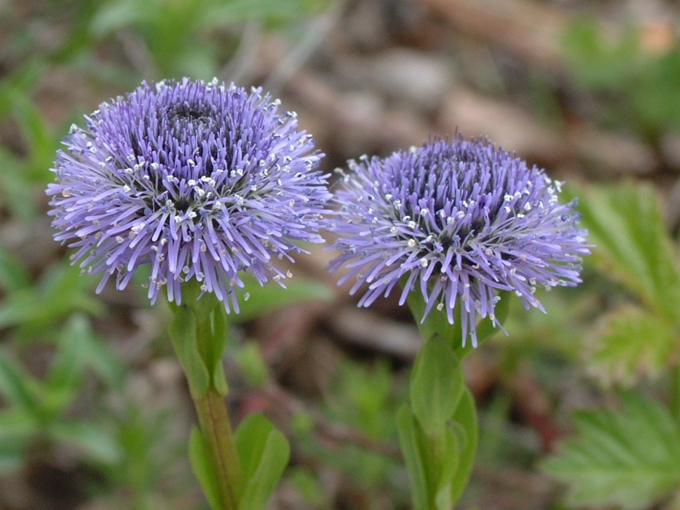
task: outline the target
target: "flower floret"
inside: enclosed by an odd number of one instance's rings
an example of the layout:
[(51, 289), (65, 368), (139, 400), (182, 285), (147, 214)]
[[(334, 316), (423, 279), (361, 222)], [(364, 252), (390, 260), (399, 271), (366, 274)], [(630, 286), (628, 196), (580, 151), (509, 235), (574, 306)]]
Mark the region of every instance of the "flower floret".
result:
[(359, 306), (368, 306), (381, 296), (388, 296), (397, 285), (402, 286), (399, 302), (404, 304), (410, 292), (420, 292), (426, 304), (423, 320), (431, 313), (445, 313), (449, 323), (453, 324), (456, 306), (460, 308), (464, 344), (469, 335), (475, 346), (477, 319), (488, 317), (498, 326), (494, 311), (501, 291), (514, 291), (526, 307), (543, 307), (534, 296), (537, 287), (571, 286), (580, 282), (581, 257), (589, 253), (585, 240), (586, 232), (579, 229), (575, 203), (561, 204), (558, 199), (562, 183), (549, 179), (542, 169), (528, 167), (524, 161), (483, 140), (467, 141), (458, 135), (451, 141), (439, 140), (405, 151), (399, 151), (386, 158), (363, 159), (349, 162), (350, 173), (343, 173), (343, 189), (337, 192), (338, 217), (328, 228), (338, 236), (332, 248), (340, 252), (329, 264), (330, 271), (346, 268), (338, 284), (356, 279), (349, 292), (366, 289), (359, 301)]
[(317, 169), (322, 154), (314, 150), (314, 139), (299, 129), (294, 115), (278, 110), (280, 102), (262, 94), (260, 89), (247, 90), (213, 81), (208, 83), (186, 79), (142, 85), (129, 94), (106, 103), (86, 118), (85, 127), (72, 126), (53, 167), (58, 181), (48, 186), (53, 224), (59, 231), (54, 238), (78, 249), (71, 259), (89, 273), (103, 273), (98, 292), (114, 274), (117, 288), (125, 288), (140, 265), (151, 264), (147, 294), (153, 303), (165, 287), (169, 301), (181, 302), (181, 283), (196, 278), (204, 292), (214, 293), (228, 307), (239, 308), (235, 289), (243, 287), (240, 271), (250, 271), (261, 284), (271, 278), (279, 281), (287, 276), (272, 263), (272, 258), (285, 258), (302, 251), (297, 242), (324, 242), (319, 233), (328, 200), (327, 177)]

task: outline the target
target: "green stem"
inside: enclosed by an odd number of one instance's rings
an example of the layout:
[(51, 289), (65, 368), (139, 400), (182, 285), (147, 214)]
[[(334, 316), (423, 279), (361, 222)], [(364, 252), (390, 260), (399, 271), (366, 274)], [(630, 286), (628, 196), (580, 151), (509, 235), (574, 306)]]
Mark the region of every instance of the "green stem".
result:
[(240, 493), (242, 476), (227, 408), (223, 396), (212, 387), (204, 396), (193, 398), (203, 436), (209, 449), (217, 477), (220, 501), (223, 509), (228, 510), (237, 510)]
[(171, 302), (174, 317), (169, 329), (171, 340), (188, 381), (191, 395), (198, 417), (202, 435), (208, 449), (217, 487), (216, 494), (219, 505), (218, 510), (237, 510), (243, 487), (243, 477), (225, 399), (228, 389), (221, 360), (227, 334), (225, 311), (213, 294), (207, 294), (198, 299), (201, 290), (195, 282), (185, 282), (182, 291), (183, 303), (179, 306)]

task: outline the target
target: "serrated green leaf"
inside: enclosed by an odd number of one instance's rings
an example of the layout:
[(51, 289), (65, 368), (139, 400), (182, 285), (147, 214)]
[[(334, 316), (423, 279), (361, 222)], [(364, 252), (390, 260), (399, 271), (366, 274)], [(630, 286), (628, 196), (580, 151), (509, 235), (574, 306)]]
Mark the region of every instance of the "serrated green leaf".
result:
[(235, 440), (245, 482), (244, 491), (238, 505), (238, 510), (264, 510), (271, 495), (286, 467), (290, 454), (290, 448), (284, 435), (274, 428), (273, 424), (263, 414), (251, 414), (240, 424), (236, 433)]
[(595, 245), (591, 259), (602, 267), (606, 273), (616, 278), (629, 288), (647, 307), (675, 322), (680, 321), (680, 270), (676, 261), (677, 255), (666, 229), (661, 209), (655, 191), (648, 185), (626, 182), (621, 185), (609, 188), (597, 187), (583, 189), (578, 192), (581, 198), (579, 210), (583, 215), (581, 225), (589, 231), (589, 241)]
[(272, 283), (262, 286), (252, 277), (244, 275), (243, 280), (245, 284), (244, 291), (249, 294), (248, 299), (240, 302), (240, 310), (238, 314), (232, 314), (229, 319), (236, 324), (248, 321), (270, 312), (290, 305), (307, 301), (332, 301), (335, 296), (334, 291), (327, 285), (319, 281), (307, 278), (296, 278), (286, 282), (285, 288)]
[(410, 389), (410, 401), (412, 410), (426, 434), (440, 431), (453, 414), (457, 406), (463, 390), (464, 383), (461, 365), (447, 341), (438, 335), (424, 342), (416, 359), (411, 376)]
[(589, 371), (595, 375), (606, 385), (617, 383), (627, 386), (633, 385), (644, 375), (655, 377), (659, 375), (672, 363), (679, 344), (672, 325), (665, 319), (631, 305), (621, 307), (607, 315), (597, 337), (593, 339), (585, 356)]
[(219, 510), (220, 502), (218, 486), (215, 473), (210, 458), (210, 453), (207, 444), (198, 427), (194, 426), (191, 431), (189, 443), (189, 456), (192, 469), (202, 488), (210, 507), (214, 510)]
[(543, 465), (543, 469), (555, 478), (568, 484), (568, 502), (575, 505), (617, 505), (626, 510), (646, 509), (655, 501), (677, 487), (680, 482), (680, 428), (665, 407), (633, 391), (621, 395), (621, 409), (617, 412), (606, 410), (583, 411), (575, 415), (574, 420), (577, 430), (577, 437), (562, 441), (557, 449), (559, 453), (548, 458)]

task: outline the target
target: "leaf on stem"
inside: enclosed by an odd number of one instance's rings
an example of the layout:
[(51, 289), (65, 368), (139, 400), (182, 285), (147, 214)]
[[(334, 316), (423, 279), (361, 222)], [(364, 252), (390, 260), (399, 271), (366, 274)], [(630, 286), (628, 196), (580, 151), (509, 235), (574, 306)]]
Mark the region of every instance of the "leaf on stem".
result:
[(464, 387), (460, 401), (453, 417), (453, 430), (457, 435), (460, 448), (457, 471), (451, 487), (451, 500), (454, 504), (460, 497), (468, 482), (473, 468), (479, 435), (475, 400), (472, 394), (468, 388)]
[[(438, 310), (432, 310), (423, 322), (422, 320), (426, 307), (426, 302), (418, 292), (410, 292), (407, 298), (408, 305), (424, 341), (438, 335), (445, 339), (454, 350), (459, 361), (476, 349), (469, 340), (463, 344), (460, 309), (458, 305), (454, 311), (454, 324), (450, 324), (445, 313)], [(499, 330), (488, 316), (477, 323), (477, 342), (478, 346)], [(511, 292), (504, 291), (499, 293), (500, 300), (496, 306), (495, 313), (497, 322), (501, 324), (506, 320), (509, 310), (509, 303), (512, 296)]]
[(210, 506), (214, 510), (219, 510), (220, 506), (219, 490), (215, 472), (211, 460), (210, 452), (207, 444), (198, 427), (194, 426), (191, 431), (189, 443), (189, 456), (192, 469), (201, 486)]
[(275, 487), (282, 475), (288, 462), (290, 454), (290, 448), (288, 442), (283, 434), (277, 430), (268, 418), (261, 414), (251, 414), (243, 420), (236, 431), (235, 440), (245, 482), (244, 491), (238, 506), (238, 510), (264, 510)]
[(414, 415), (411, 411), (408, 405), (404, 404), (399, 411), (397, 415), (397, 422), (400, 446), (410, 478), (411, 484), (411, 494), (414, 505), (414, 510), (427, 510), (429, 502), (427, 478), (426, 473), (425, 463), (421, 455), (423, 449), (422, 442), (423, 434)]
[(192, 395), (201, 396), (205, 394), (210, 386), (210, 375), (197, 346), (196, 329), (196, 319), (194, 311), (188, 306), (182, 305), (174, 308), (174, 315), (171, 323), (169, 327), (169, 333), (177, 355), (187, 378)]
[(412, 410), (426, 434), (440, 432), (454, 414), (464, 387), (463, 373), (460, 363), (446, 340), (439, 336), (435, 336), (424, 342), (421, 348), (414, 365), (411, 376), (410, 389), (410, 401)]

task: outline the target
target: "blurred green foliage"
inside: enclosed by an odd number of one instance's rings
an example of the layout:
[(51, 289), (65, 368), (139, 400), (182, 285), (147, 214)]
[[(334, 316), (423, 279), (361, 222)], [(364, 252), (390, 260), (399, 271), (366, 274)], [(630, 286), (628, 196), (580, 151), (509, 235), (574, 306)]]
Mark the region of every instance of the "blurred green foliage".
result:
[(576, 20), (564, 34), (563, 43), (576, 83), (596, 96), (598, 106), (596, 114), (600, 122), (614, 130), (626, 130), (639, 134), (644, 139), (652, 143), (658, 143), (660, 137), (669, 130), (680, 131), (680, 45), (675, 43), (658, 51), (645, 48), (642, 43), (640, 27), (631, 25), (618, 33), (608, 33), (597, 20), (591, 18)]
[[(541, 451), (526, 438), (532, 433), (514, 423), (512, 398), (505, 387), (527, 360), (544, 386), (559, 396), (561, 376), (586, 371), (602, 384), (593, 391), (620, 399), (620, 407), (582, 411), (574, 417), (575, 432), (542, 466), (569, 487), (569, 504), (644, 508), (671, 495), (680, 482), (677, 450), (680, 443), (680, 376), (677, 369), (680, 334), (680, 274), (676, 242), (667, 234), (660, 203), (651, 187), (626, 183), (621, 186), (572, 188), (567, 194), (581, 197), (580, 209), (595, 252), (587, 261), (585, 286), (539, 295), (549, 314), (527, 314), (515, 303), (505, 324), (511, 337), (498, 336), (487, 347), (499, 360), (499, 385), (481, 413), (480, 461), (485, 467), (529, 469)], [(186, 447), (182, 435), (170, 431), (179, 411), (174, 406), (148, 409), (131, 388), (135, 373), (94, 331), (93, 321), (106, 312), (103, 302), (92, 295), (95, 281), (64, 260), (37, 271), (7, 246), (0, 245), (0, 476), (24, 468), (36, 451), (48, 456), (57, 446), (70, 445), (77, 453), (77, 462), (95, 469), (105, 480), (90, 495), (112, 508), (143, 510), (178, 508), (197, 491), (182, 460)], [(36, 91), (62, 71), (74, 82), (86, 82), (101, 95), (127, 90), (144, 78), (193, 77), (208, 79), (223, 72), (237, 48), (244, 21), (269, 29), (294, 26), (297, 21), (330, 8), (330, 0), (114, 0), (36, 1), (35, 26), (24, 27), (18, 2), (0, 3), (4, 59), (0, 81), (0, 213), (29, 230), (45, 210), (44, 190), (59, 142), (71, 121), (83, 112), (71, 111), (68, 123), (46, 109)], [(286, 482), (312, 508), (333, 508), (313, 466), (331, 466), (354, 492), (362, 495), (362, 508), (377, 507), (387, 493), (395, 508), (406, 508), (409, 498), (404, 467), (384, 446), (397, 446), (396, 414), (407, 393), (402, 369), (383, 361), (372, 363), (344, 360), (322, 404), (322, 419), (357, 434), (361, 441), (328, 444), (318, 432), (319, 416), (300, 412), (292, 422), (294, 447), (299, 453), (286, 475)], [(594, 98), (593, 118), (606, 128), (635, 133), (654, 147), (666, 133), (680, 130), (680, 47), (675, 44), (656, 54), (645, 48), (638, 28), (632, 26), (616, 34), (607, 34), (592, 20), (580, 20), (567, 31), (563, 41), (576, 85)], [(307, 299), (332, 299), (330, 290), (317, 282), (293, 279), (288, 290), (249, 285), (250, 296), (237, 320), (247, 321), (271, 309)], [(265, 388), (271, 376), (254, 342), (234, 352), (248, 385)], [(49, 350), (48, 361), (40, 365), (30, 355), (40, 349)]]
[(680, 345), (680, 267), (677, 248), (667, 232), (657, 195), (650, 186), (625, 182), (615, 187), (591, 187), (578, 189), (583, 226), (589, 229), (590, 239), (595, 245), (591, 262), (630, 291), (630, 299), (620, 302), (599, 318), (600, 325), (588, 338), (586, 365), (604, 384), (628, 387), (650, 380), (665, 381), (668, 386), (666, 403), (657, 402), (642, 394), (629, 391), (620, 394), (620, 410), (597, 409), (578, 413), (573, 419), (579, 434), (562, 442), (558, 453), (549, 457), (542, 465), (547, 472), (569, 485), (569, 502), (578, 505), (615, 504), (627, 509), (644, 509), (676, 489), (680, 481), (676, 450), (680, 445), (680, 369), (678, 365), (678, 350)]
[[(5, 333), (0, 344), (0, 476), (27, 468), (32, 459), (48, 457), (66, 445), (76, 451), (75, 463), (95, 470), (101, 478), (87, 494), (111, 508), (142, 510), (165, 508), (186, 508), (186, 501), (196, 500), (196, 488), (188, 474), (185, 437), (171, 430), (178, 410), (165, 404), (149, 407), (132, 388), (139, 383), (138, 378), (93, 330), (92, 321), (107, 311), (102, 301), (92, 295), (96, 279), (83, 274), (66, 259), (35, 269), (8, 247), (0, 244), (0, 329)], [(49, 80), (62, 76), (110, 94), (136, 86), (143, 78), (154, 79), (189, 77), (209, 79), (223, 72), (238, 47), (244, 22), (252, 23), (264, 29), (284, 29), (329, 7), (327, 0), (152, 0), (134, 1), (58, 0), (32, 3), (30, 14), (15, 2), (0, 5), (0, 28), (3, 32), (3, 64), (0, 79), (0, 215), (27, 230), (44, 221), (45, 187), (53, 178), (50, 169), (70, 122), (81, 122), (83, 110), (90, 101), (84, 96), (70, 101), (75, 110), (65, 114), (45, 108), (45, 98), (37, 94)], [(328, 288), (314, 281), (292, 280), (285, 295), (278, 289), (261, 289), (255, 281), (247, 284), (252, 299), (244, 303), (241, 322), (291, 302), (333, 297)], [(242, 356), (244, 368), (263, 385), (269, 377), (260, 357), (251, 349)], [(41, 365), (34, 358), (35, 351), (49, 351)], [(23, 26), (27, 15), (31, 24)]]

